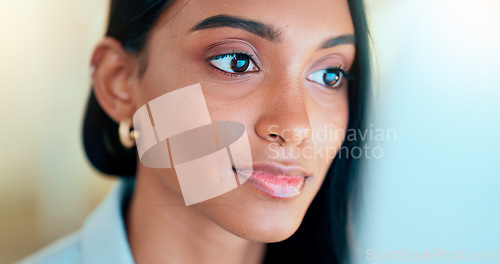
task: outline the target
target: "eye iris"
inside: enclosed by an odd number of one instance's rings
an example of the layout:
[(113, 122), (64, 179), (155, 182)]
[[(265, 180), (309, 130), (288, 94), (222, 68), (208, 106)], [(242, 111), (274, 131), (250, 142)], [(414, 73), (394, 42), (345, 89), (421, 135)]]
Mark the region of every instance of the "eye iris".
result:
[(331, 86), (335, 85), (339, 80), (340, 78), (339, 72), (337, 71), (336, 71), (329, 70), (325, 72), (323, 76), (323, 80), (326, 85)]
[(250, 59), (242, 54), (236, 54), (232, 57), (234, 58), (231, 61), (231, 69), (235, 72), (239, 73), (244, 72), (246, 71), (250, 63)]

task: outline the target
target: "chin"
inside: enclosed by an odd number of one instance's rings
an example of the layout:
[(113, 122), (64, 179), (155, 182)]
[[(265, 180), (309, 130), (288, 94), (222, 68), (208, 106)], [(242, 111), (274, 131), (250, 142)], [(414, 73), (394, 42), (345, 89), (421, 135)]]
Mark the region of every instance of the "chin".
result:
[[(292, 219), (270, 218), (261, 219), (257, 218), (252, 221), (238, 223), (234, 222), (226, 226), (225, 222), (217, 223), (223, 228), (237, 236), (248, 240), (266, 243), (273, 243), (285, 240), (292, 236), (298, 229), (303, 218), (297, 216)], [(237, 221), (237, 218), (233, 219)]]
[(280, 225), (280, 223), (271, 225), (268, 227), (255, 229), (251, 237), (243, 237), (249, 240), (267, 243), (271, 243), (280, 242), (285, 240), (292, 236), (298, 229), (300, 225), (300, 221), (298, 224), (294, 223), (283, 224), (283, 221)]
[(308, 195), (300, 195), (291, 199), (275, 199), (259, 195), (255, 195), (254, 191), (247, 193), (235, 191), (200, 204), (197, 208), (200, 212), (222, 228), (239, 237), (249, 240), (259, 242), (270, 243), (279, 242), (285, 240), (291, 236), (298, 230), (310, 203), (313, 198)]

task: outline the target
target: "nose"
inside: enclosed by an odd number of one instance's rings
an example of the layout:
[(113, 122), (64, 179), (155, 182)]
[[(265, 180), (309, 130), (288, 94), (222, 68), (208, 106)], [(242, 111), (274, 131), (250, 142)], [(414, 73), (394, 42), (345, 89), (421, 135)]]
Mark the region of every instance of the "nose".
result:
[(283, 147), (293, 147), (305, 142), (311, 137), (312, 131), (306, 105), (304, 92), (301, 86), (285, 87), (282, 89), (273, 89), (276, 90), (266, 94), (267, 97), (264, 104), (261, 109), (261, 114), (255, 126), (256, 134), (261, 138), (270, 142), (276, 142)]

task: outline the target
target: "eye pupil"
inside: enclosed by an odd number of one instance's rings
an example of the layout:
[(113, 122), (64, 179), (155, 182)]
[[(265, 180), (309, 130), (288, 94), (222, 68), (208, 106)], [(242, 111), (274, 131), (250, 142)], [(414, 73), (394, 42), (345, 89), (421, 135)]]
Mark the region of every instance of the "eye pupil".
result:
[(329, 86), (333, 86), (339, 81), (340, 77), (338, 70), (329, 70), (324, 73), (323, 78), (324, 83)]
[(232, 61), (231, 59), (231, 70), (232, 70), (237, 73), (241, 73), (246, 71), (250, 63), (250, 59), (246, 56), (242, 54), (235, 54), (233, 57)]

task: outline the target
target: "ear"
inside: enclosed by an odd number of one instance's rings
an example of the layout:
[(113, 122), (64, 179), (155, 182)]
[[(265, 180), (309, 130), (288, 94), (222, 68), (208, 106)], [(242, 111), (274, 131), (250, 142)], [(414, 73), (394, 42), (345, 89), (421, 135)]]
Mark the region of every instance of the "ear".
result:
[(98, 43), (93, 53), (91, 62), (93, 87), (96, 98), (102, 108), (114, 121), (118, 123), (122, 120), (131, 117), (135, 108), (132, 97), (133, 86), (137, 84), (134, 82), (138, 63), (135, 56), (126, 52), (120, 42), (113, 38), (107, 37)]

